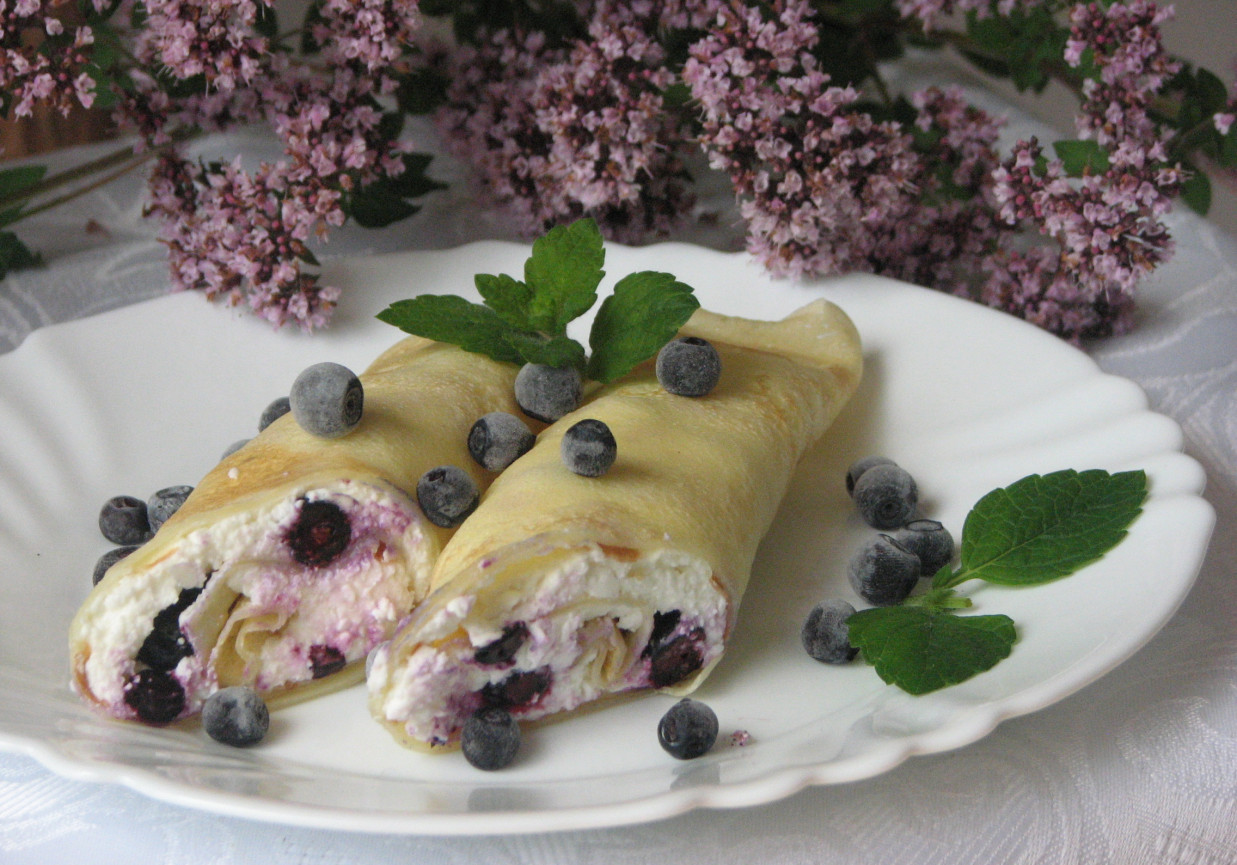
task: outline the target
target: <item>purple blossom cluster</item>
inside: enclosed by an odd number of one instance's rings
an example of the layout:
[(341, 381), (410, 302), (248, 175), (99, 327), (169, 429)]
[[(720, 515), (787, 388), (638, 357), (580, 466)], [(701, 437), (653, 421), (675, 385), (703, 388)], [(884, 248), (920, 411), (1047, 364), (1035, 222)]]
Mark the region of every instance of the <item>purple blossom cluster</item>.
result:
[(454, 153), (476, 167), (482, 189), (513, 214), (522, 233), (533, 237), (561, 220), (591, 216), (609, 238), (630, 242), (671, 231), (693, 204), (679, 152), (683, 137), (679, 119), (665, 105), (664, 91), (675, 81), (662, 48), (651, 36), (657, 22), (654, 3), (600, 3), (589, 23), (588, 37), (562, 49), (548, 49), (540, 35), (522, 38), (509, 31), (496, 32), (480, 46), (453, 57), (448, 103), (437, 115), (438, 126)]
[(52, 13), (54, 4), (40, 0), (0, 0), (0, 94), (9, 94), (3, 107), (8, 108), (10, 99), (13, 113), (18, 117), (31, 116), (35, 103), (44, 103), (66, 115), (76, 103), (88, 108), (94, 103), (94, 82), (84, 69), (88, 60), (85, 49), (95, 41), (90, 27), (80, 26), (67, 33), (63, 22)]
[(146, 24), (134, 40), (134, 54), (145, 67), (160, 69), (181, 80), (201, 76), (209, 89), (227, 93), (239, 87), (252, 85), (264, 72), (265, 60), (271, 52), (267, 40), (254, 30), (260, 10), (269, 5), (263, 0), (145, 0)]
[[(404, 49), (419, 19), (415, 0), (322, 4), (314, 35), (321, 48), (318, 65), (294, 64), (251, 35), (257, 8), (254, 2), (213, 0), (209, 4), (165, 3), (162, 18), (147, 23), (148, 43), (177, 58), (174, 74), (195, 77), (209, 58), (226, 57), (218, 70), (233, 69), (225, 86), (216, 82), (188, 95), (175, 98), (153, 76), (137, 74), (121, 118), (142, 133), (149, 146), (164, 148), (151, 175), (148, 213), (162, 219), (162, 238), (169, 248), (173, 282), (177, 289), (198, 289), (233, 304), (245, 303), (276, 326), (292, 320), (309, 330), (325, 325), (338, 297), (338, 289), (321, 285), (317, 274), (305, 268), (314, 262), (308, 242), (345, 223), (344, 197), (367, 184), (404, 172), (404, 145), (390, 140), (383, 130), (379, 98), (395, 88), (395, 79), (384, 71)], [(173, 143), (179, 129), (222, 129), (254, 121), (269, 124), (284, 145), (283, 159), (248, 170), (237, 161), (225, 164), (193, 162)], [(181, 22), (194, 15), (209, 15), (213, 27), (197, 42), (183, 41)]]
[(1169, 163), (1165, 141), (1148, 115), (1150, 98), (1179, 67), (1165, 54), (1157, 27), (1172, 13), (1144, 0), (1106, 6), (1094, 3), (1073, 7), (1066, 61), (1077, 67), (1086, 51), (1101, 75), (1085, 80), (1083, 106), (1076, 123), (1080, 136), (1104, 147), (1108, 167), (1089, 169), (1080, 177), (1067, 177), (1062, 160), (1046, 158), (1037, 140), (1021, 141), (994, 175), (1001, 217), (1009, 226), (1034, 228), (1052, 243), (1025, 252), (1006, 246), (989, 260), (990, 276), (981, 293), (985, 303), (1013, 312), (1074, 341), (1126, 330), (1131, 326), (1132, 294), (1137, 282), (1170, 257), (1174, 248), (1164, 220), (1184, 178), (1181, 167)]

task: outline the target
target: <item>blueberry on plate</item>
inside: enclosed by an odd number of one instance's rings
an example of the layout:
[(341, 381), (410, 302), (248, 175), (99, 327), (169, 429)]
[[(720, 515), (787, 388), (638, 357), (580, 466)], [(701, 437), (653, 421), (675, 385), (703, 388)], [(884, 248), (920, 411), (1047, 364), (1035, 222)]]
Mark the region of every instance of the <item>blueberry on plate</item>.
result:
[(485, 707), (473, 713), (464, 724), (461, 734), (461, 749), (466, 760), (474, 767), (488, 771), (501, 769), (509, 765), (517, 755), (520, 745), (520, 730), (517, 722), (505, 709), (494, 707)]
[(96, 562), (93, 573), (93, 584), (97, 585), (103, 578), (108, 570), (119, 561), (139, 548), (139, 545), (127, 545), (114, 548), (104, 553)]
[(269, 709), (256, 690), (247, 686), (231, 686), (213, 693), (205, 702), (202, 709), (202, 721), (204, 729), (212, 739), (230, 746), (243, 747), (255, 744), (263, 739), (269, 730)]
[(99, 527), (104, 537), (115, 544), (124, 546), (144, 543), (152, 535), (146, 502), (132, 496), (120, 495), (109, 499), (102, 507), (99, 516)]
[(867, 524), (878, 529), (894, 529), (905, 525), (913, 516), (918, 503), (918, 489), (913, 477), (904, 469), (894, 464), (879, 464), (869, 468), (860, 475), (854, 486), (853, 501), (860, 515)]
[(655, 364), (655, 372), (660, 384), (668, 392), (680, 396), (697, 397), (707, 395), (716, 385), (721, 375), (721, 362), (719, 354), (712, 344), (700, 337), (682, 337), (670, 341), (659, 351)]
[(719, 727), (717, 716), (709, 706), (697, 700), (683, 698), (665, 713), (658, 725), (658, 739), (660, 746), (676, 759), (685, 760), (697, 758), (708, 752), (715, 744)]
[(921, 562), (921, 575), (932, 577), (943, 567), (951, 563), (955, 549), (954, 539), (948, 530), (938, 521), (927, 519), (917, 519), (908, 523), (902, 528), (893, 533), (894, 539), (903, 547), (918, 556)]
[(817, 661), (830, 664), (845, 664), (854, 659), (858, 653), (858, 649), (850, 644), (847, 619), (856, 613), (854, 606), (842, 599), (832, 599), (816, 605), (807, 616), (801, 631), (801, 642), (807, 653)]
[(845, 482), (848, 495), (853, 497), (855, 485), (864, 472), (877, 465), (894, 465), (894, 461), (886, 457), (877, 455), (871, 455), (856, 460), (848, 469)]
[(467, 441), (469, 451), (474, 460), (489, 471), (500, 472), (531, 449), (536, 439), (524, 421), (508, 412), (496, 411), (485, 415), (476, 421), (470, 431)]
[(899, 603), (907, 597), (915, 586), (921, 574), (919, 557), (899, 545), (889, 534), (877, 534), (850, 559), (847, 574), (851, 587), (865, 600), (876, 606), (891, 606)]
[(606, 473), (612, 466), (617, 456), (616, 441), (608, 426), (602, 421), (590, 418), (579, 421), (566, 430), (560, 444), (562, 459), (565, 465), (576, 474), (588, 477), (598, 477)]
[(479, 499), (479, 491), (473, 479), (460, 468), (450, 465), (444, 465), (429, 470), (419, 479), (416, 488), (417, 500), (426, 518), (435, 525), (446, 528), (458, 526), (477, 506)]
[(147, 511), (150, 528), (152, 532), (157, 532), (161, 525), (178, 510), (193, 490), (193, 486), (183, 485), (177, 485), (158, 490), (150, 496), (147, 502)]
[(291, 412), (299, 425), (310, 434), (324, 438), (338, 438), (350, 432), (359, 424), (362, 416), (364, 398), (362, 383), (350, 369), (337, 363), (323, 362), (308, 367), (294, 381), (289, 397)]
[(573, 367), (560, 368), (539, 364), (528, 363), (523, 366), (517, 374), (514, 384), (514, 395), (519, 406), (528, 416), (544, 422), (551, 423), (578, 407), (582, 396), (582, 381), (579, 371)]
[(269, 403), (260, 416), (258, 426), (259, 433), (264, 430), (273, 422), (291, 410), (290, 398), (287, 396), (281, 396)]
[(221, 455), (221, 460), (227, 458), (238, 451), (249, 443), (251, 439), (246, 438), (235, 441), (226, 448)]

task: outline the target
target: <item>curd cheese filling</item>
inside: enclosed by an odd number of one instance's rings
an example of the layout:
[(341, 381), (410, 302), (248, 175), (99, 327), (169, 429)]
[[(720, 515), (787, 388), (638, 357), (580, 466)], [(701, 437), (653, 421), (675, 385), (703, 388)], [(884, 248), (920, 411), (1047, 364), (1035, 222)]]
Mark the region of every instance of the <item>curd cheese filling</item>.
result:
[[(499, 706), (524, 721), (569, 710), (612, 693), (679, 685), (713, 664), (722, 653), (730, 606), (707, 564), (684, 553), (666, 550), (646, 555), (593, 545), (559, 552), (549, 569), (511, 578), (499, 574), (484, 592), (463, 590), (448, 597), (437, 591), (414, 615), (395, 640), (376, 649), (368, 675), (372, 707), (386, 722), (398, 725), (412, 742), (437, 747), (456, 741), (466, 719), (480, 707)], [(501, 555), (481, 562), (477, 567), (502, 570)], [(518, 560), (508, 570), (523, 570)]]
[(79, 669), (78, 686), (114, 716), (160, 724), (197, 712), (208, 696), (223, 687), (243, 684), (267, 692), (336, 674), (386, 639), (423, 591), (431, 563), (417, 503), (401, 491), (381, 484), (343, 481), (329, 487), (298, 491), (257, 512), (238, 514), (187, 534), (172, 550), (138, 576), (127, 574), (123, 589), (109, 594), (106, 612), (96, 618), (86, 635), (92, 651)]

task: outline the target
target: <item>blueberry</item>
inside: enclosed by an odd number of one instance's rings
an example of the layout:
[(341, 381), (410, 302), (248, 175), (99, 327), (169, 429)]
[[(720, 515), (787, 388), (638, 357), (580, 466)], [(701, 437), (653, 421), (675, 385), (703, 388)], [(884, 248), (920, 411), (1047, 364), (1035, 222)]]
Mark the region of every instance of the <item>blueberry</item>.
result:
[(606, 473), (614, 463), (617, 453), (616, 442), (606, 423), (595, 419), (585, 419), (576, 423), (566, 430), (561, 441), (561, 453), (563, 462), (574, 473), (588, 477), (598, 477)]
[(884, 456), (873, 455), (857, 459), (849, 468), (846, 475), (846, 488), (848, 495), (853, 497), (855, 485), (862, 474), (868, 469), (878, 465), (894, 465), (894, 461)]
[(312, 679), (320, 679), (342, 670), (347, 664), (346, 656), (337, 648), (323, 644), (315, 644), (310, 646), (308, 654), (310, 662)]
[(249, 443), (250, 439), (240, 439), (229, 445), (221, 455), (221, 460), (225, 459), (238, 451)]
[(695, 628), (691, 632), (680, 635), (656, 647), (651, 653), (649, 672), (651, 686), (658, 688), (665, 688), (678, 683), (700, 669), (703, 664), (703, 644), (706, 633), (700, 628)]
[(136, 656), (137, 660), (156, 670), (173, 670), (181, 659), (194, 654), (194, 648), (181, 630), (179, 620), (181, 614), (200, 596), (201, 588), (189, 588), (181, 591), (177, 600), (155, 615), (151, 631), (145, 639)]
[(933, 576), (943, 567), (952, 562), (955, 548), (953, 538), (949, 531), (938, 521), (926, 519), (919, 519), (910, 522), (893, 534), (894, 539), (902, 546), (920, 558), (922, 576)]
[(694, 759), (708, 752), (716, 742), (719, 726), (717, 716), (711, 708), (702, 702), (685, 697), (669, 709), (661, 719), (658, 726), (658, 740), (662, 748), (675, 758), (682, 760)]
[(252, 745), (262, 740), (268, 732), (270, 721), (268, 707), (256, 690), (247, 686), (231, 686), (213, 693), (205, 702), (202, 709), (202, 723), (207, 734), (213, 739), (224, 744), (239, 747)]
[(131, 545), (144, 543), (152, 534), (148, 518), (147, 503), (133, 496), (121, 495), (109, 499), (103, 506), (99, 515), (99, 527), (105, 538), (115, 544), (122, 545)]
[(363, 387), (358, 377), (348, 368), (336, 363), (322, 362), (309, 367), (300, 374), (294, 382), (289, 396), (291, 412), (300, 426), (312, 435), (325, 438), (336, 438), (351, 432), (361, 420), (363, 409)]
[(529, 451), (535, 442), (535, 436), (521, 419), (509, 413), (499, 411), (486, 414), (473, 425), (468, 436), (467, 445), (470, 453), (476, 462), (488, 470), (498, 472), (503, 470), (518, 458)]
[(514, 394), (519, 407), (530, 417), (548, 423), (552, 422), (578, 407), (582, 396), (582, 383), (579, 371), (573, 367), (558, 368), (545, 365), (529, 363), (523, 366), (517, 374), (514, 384)]
[(127, 545), (112, 549), (102, 555), (95, 564), (93, 575), (93, 584), (98, 584), (103, 578), (108, 570), (117, 562), (138, 549), (139, 545)]
[(488, 771), (498, 770), (507, 766), (513, 761), (518, 752), (520, 744), (520, 730), (518, 724), (506, 710), (495, 707), (487, 707), (479, 710), (469, 717), (462, 728), (461, 737), (461, 746), (464, 757), (474, 767)]
[(551, 686), (553, 679), (550, 668), (545, 667), (534, 670), (513, 672), (498, 683), (487, 683), (480, 692), (484, 706), (512, 709), (526, 707), (536, 702)]
[(293, 560), (306, 566), (319, 567), (330, 563), (346, 549), (351, 539), (351, 522), (343, 509), (333, 502), (322, 500), (310, 501), (302, 498), (297, 519), (292, 526), (286, 539)]
[(427, 519), (435, 525), (446, 528), (458, 526), (477, 506), (479, 499), (479, 491), (473, 479), (457, 466), (445, 465), (427, 471), (418, 481), (416, 488), (417, 500)]
[(526, 624), (521, 621), (504, 627), (500, 637), (491, 642), (476, 649), (474, 655), (475, 663), (490, 666), (510, 665), (514, 660), (515, 655), (529, 636), (529, 630)]
[(695, 397), (707, 395), (716, 385), (721, 375), (721, 361), (717, 350), (706, 340), (696, 337), (681, 337), (666, 344), (658, 353), (655, 365), (655, 371), (659, 382), (666, 391), (676, 395)]
[(879, 464), (865, 470), (855, 483), (853, 495), (854, 504), (865, 522), (876, 529), (894, 529), (904, 525), (913, 517), (918, 501), (918, 492), (916, 482), (905, 469), (893, 464)]
[(879, 534), (857, 552), (848, 563), (848, 578), (851, 586), (863, 599), (876, 606), (891, 606), (899, 603), (909, 595), (920, 576), (920, 559), (901, 546), (889, 535)]
[(127, 682), (124, 691), (124, 701), (136, 712), (138, 719), (148, 724), (159, 726), (165, 725), (176, 719), (186, 707), (185, 693), (181, 684), (169, 671), (146, 669), (139, 672)]
[(291, 410), (290, 398), (287, 396), (283, 396), (277, 398), (267, 405), (260, 416), (258, 426), (258, 432), (263, 431), (273, 422)]
[(830, 664), (844, 664), (854, 659), (859, 650), (849, 643), (847, 619), (856, 612), (854, 606), (842, 599), (833, 599), (817, 605), (809, 614), (801, 631), (801, 641), (806, 652), (817, 661)]
[(161, 489), (152, 494), (147, 502), (147, 511), (150, 528), (152, 532), (157, 532), (161, 525), (177, 511), (193, 490), (193, 486), (183, 485), (179, 485)]

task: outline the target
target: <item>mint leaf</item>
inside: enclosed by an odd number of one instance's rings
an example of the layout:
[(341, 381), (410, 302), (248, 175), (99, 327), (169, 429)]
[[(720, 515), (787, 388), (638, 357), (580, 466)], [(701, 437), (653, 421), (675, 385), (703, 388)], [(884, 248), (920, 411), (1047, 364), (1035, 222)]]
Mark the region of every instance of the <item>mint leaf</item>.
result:
[(591, 355), (587, 370), (588, 377), (606, 384), (624, 375), (640, 362), (654, 355), (671, 340), (699, 306), (691, 287), (677, 281), (672, 274), (649, 271), (643, 271), (626, 276), (616, 284), (613, 294), (605, 299), (599, 309), (590, 334)]
[(454, 295), (423, 295), (393, 303), (377, 315), (380, 320), (393, 325), (408, 333), (439, 341), (457, 345), (467, 351), (484, 354), (496, 360), (514, 363), (522, 363), (522, 355), (506, 338), (516, 332), (491, 309)]
[(582, 370), (585, 365), (585, 352), (583, 346), (574, 340), (564, 335), (548, 337), (540, 334), (513, 330), (504, 335), (504, 339), (519, 355), (522, 363), (534, 363), (559, 368), (574, 367)]
[(602, 237), (594, 221), (590, 219), (581, 219), (567, 226), (555, 227), (534, 242), (531, 255), (525, 265), (525, 282), (531, 293), (527, 313), (531, 329), (552, 334), (564, 334), (567, 323), (584, 313), (596, 302), (596, 290), (603, 277), (604, 250)]
[(1017, 638), (1013, 621), (1005, 615), (963, 616), (922, 606), (897, 606), (862, 610), (847, 619), (850, 641), (875, 668), (882, 680), (915, 695), (921, 695), (962, 682), (991, 668), (1009, 655)]
[(529, 321), (527, 311), (533, 293), (526, 284), (508, 275), (477, 274), (474, 278), (474, 283), (486, 305), (495, 311), (499, 317), (513, 326), (522, 330), (530, 331), (534, 329)]
[(1035, 585), (1063, 577), (1100, 558), (1126, 535), (1126, 529), (1140, 512), (1146, 496), (1146, 476), (1142, 470), (1111, 474), (1101, 470), (1083, 471), (1065, 470), (1041, 476), (1032, 475), (984, 496), (968, 514), (962, 530), (959, 570), (952, 574), (941, 572), (933, 580), (934, 587), (953, 586), (969, 578), (1005, 585)]

